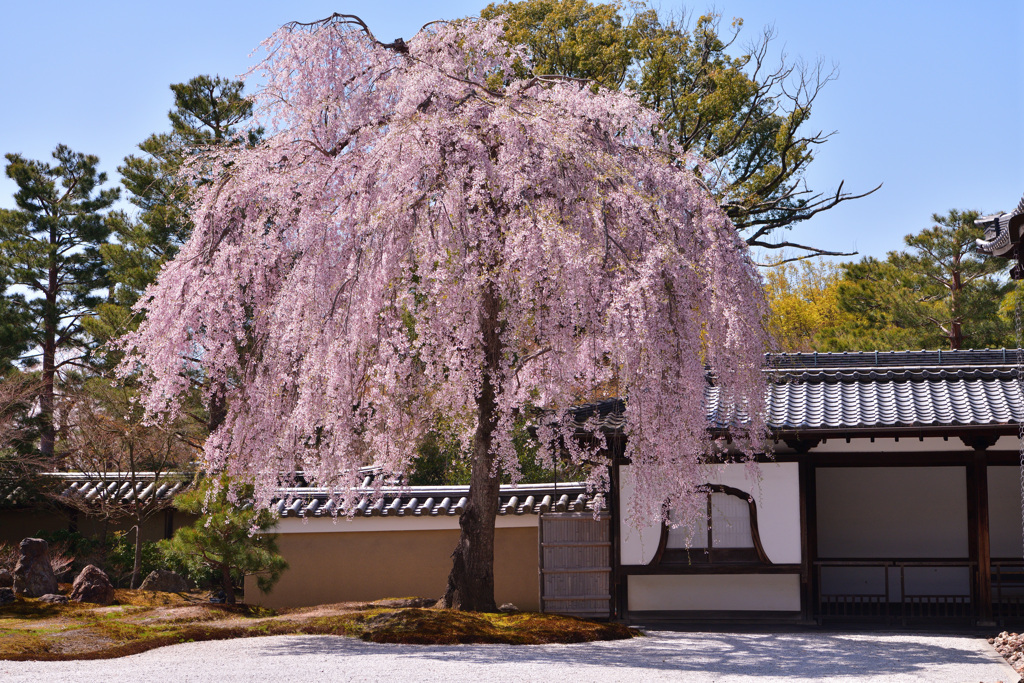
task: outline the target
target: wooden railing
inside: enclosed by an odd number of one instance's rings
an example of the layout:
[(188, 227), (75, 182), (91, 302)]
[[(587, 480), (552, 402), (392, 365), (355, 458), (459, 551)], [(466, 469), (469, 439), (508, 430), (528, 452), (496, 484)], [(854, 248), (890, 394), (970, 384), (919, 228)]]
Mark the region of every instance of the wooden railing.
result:
[(1009, 620), (1019, 621), (1024, 619), (1024, 560), (1019, 559), (997, 558), (991, 561), (992, 575), (993, 616), (1001, 624)]
[[(946, 620), (969, 621), (975, 619), (977, 612), (973, 586), (976, 563), (967, 560), (945, 559), (830, 559), (815, 561), (814, 566), (817, 590), (816, 620), (863, 620), (882, 621), (890, 625), (897, 622), (905, 626), (908, 622), (926, 620)], [(919, 585), (929, 580), (915, 575), (926, 569), (941, 570), (963, 570), (963, 577), (946, 577), (947, 582), (963, 584), (961, 589), (938, 591), (932, 590), (922, 591)], [(854, 570), (870, 579), (871, 586), (854, 590), (852, 586), (838, 589), (827, 584), (841, 582), (834, 576), (828, 581), (828, 574), (842, 570)], [(932, 581), (941, 580), (933, 575)], [(1024, 606), (1024, 591), (1021, 595)]]

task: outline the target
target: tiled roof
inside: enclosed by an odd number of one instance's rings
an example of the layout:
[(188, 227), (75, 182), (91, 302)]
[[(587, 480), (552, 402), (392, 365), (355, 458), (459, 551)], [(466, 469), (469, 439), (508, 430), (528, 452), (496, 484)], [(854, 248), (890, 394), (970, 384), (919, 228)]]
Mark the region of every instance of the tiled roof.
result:
[(766, 365), (771, 369), (819, 369), (862, 368), (878, 369), (883, 368), (914, 368), (963, 367), (967, 368), (1016, 366), (1016, 349), (987, 349), (983, 350), (891, 351), (827, 353), (791, 353), (769, 354), (766, 358)]
[[(776, 354), (768, 357), (769, 386), (766, 395), (769, 427), (778, 431), (912, 427), (936, 427), (1016, 425), (1024, 420), (1024, 397), (1017, 376), (1017, 351), (1009, 350), (931, 351)], [(588, 422), (613, 433), (624, 428), (624, 404), (618, 399), (580, 406), (573, 414), (580, 429)], [(727, 426), (713, 379), (705, 389), (709, 425), (719, 429)]]
[[(87, 503), (127, 503), (137, 500), (146, 502), (170, 500), (173, 496), (187, 488), (191, 478), (186, 475), (162, 475), (158, 478), (151, 472), (136, 473), (134, 487), (126, 477), (115, 475), (101, 476), (79, 472), (54, 472), (41, 475), (42, 480), (48, 487), (49, 495), (75, 497)], [(7, 506), (29, 504), (32, 493), (16, 483), (6, 484), (0, 481), (0, 505)]]
[[(361, 497), (355, 507), (355, 517), (392, 517), (415, 516), (420, 517), (459, 516), (465, 508), (469, 491), (469, 486), (414, 486), (410, 487), (385, 489), (379, 492), (369, 489), (357, 494)], [(593, 512), (595, 504), (601, 510), (605, 505), (600, 494), (590, 496), (581, 482), (560, 484), (525, 484), (515, 487), (502, 485), (499, 496), (499, 515), (532, 515), (547, 512)], [(285, 495), (274, 507), (281, 517), (328, 517), (337, 513), (337, 507), (326, 489), (300, 487), (281, 491)]]
[(121, 478), (101, 478), (89, 477), (80, 473), (60, 473), (49, 476), (62, 480), (62, 486), (59, 495), (66, 497), (79, 497), (86, 502), (129, 503), (135, 501), (147, 502), (169, 500), (175, 495), (188, 487), (190, 479), (182, 477), (162, 477), (158, 479), (151, 473), (140, 473), (135, 476), (136, 482), (134, 487), (131, 482)]

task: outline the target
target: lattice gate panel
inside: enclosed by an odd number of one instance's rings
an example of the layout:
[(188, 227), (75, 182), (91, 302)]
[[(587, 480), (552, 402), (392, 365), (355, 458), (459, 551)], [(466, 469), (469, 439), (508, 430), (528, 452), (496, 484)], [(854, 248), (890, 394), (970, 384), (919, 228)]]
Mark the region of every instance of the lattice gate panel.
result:
[(540, 515), (539, 552), (541, 609), (545, 612), (590, 618), (609, 618), (611, 614), (611, 549), (609, 516), (603, 516), (596, 521), (592, 513), (580, 512), (576, 513), (552, 513)]

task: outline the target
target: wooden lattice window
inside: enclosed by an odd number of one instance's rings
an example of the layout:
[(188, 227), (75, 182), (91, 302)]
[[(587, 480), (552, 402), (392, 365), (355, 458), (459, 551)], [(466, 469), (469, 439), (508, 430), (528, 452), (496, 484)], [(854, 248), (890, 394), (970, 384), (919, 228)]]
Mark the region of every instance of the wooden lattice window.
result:
[(762, 547), (757, 526), (756, 504), (749, 493), (728, 486), (707, 484), (701, 488), (705, 491), (706, 503), (704, 510), (691, 525), (672, 528), (671, 522), (664, 524), (658, 550), (650, 564), (771, 564)]

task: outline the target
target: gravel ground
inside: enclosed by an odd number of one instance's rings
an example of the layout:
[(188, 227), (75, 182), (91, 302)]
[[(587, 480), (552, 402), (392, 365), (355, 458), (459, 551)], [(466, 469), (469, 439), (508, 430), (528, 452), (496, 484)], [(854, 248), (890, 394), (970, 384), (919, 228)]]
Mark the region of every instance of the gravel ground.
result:
[(804, 681), (885, 682), (1017, 683), (1017, 675), (983, 638), (947, 635), (856, 633), (719, 634), (652, 631), (647, 638), (576, 645), (516, 646), (420, 646), (372, 644), (353, 639), (330, 636), (282, 636), (180, 644), (121, 659), (80, 662), (0, 662), (0, 681), (7, 683), (129, 681), (191, 682), (308, 681), (332, 680), (446, 682), (457, 680), (508, 683), (545, 680), (608, 681), (685, 681), (689, 683), (744, 681), (800, 683)]

